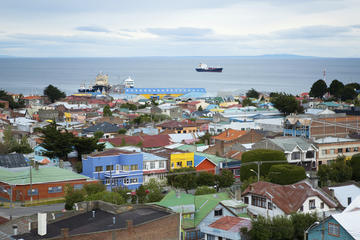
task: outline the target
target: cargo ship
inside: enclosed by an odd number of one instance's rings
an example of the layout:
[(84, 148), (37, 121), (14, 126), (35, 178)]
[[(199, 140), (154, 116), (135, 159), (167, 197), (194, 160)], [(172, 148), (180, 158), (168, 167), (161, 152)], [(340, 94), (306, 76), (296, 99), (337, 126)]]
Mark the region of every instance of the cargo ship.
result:
[(87, 88), (84, 83), (78, 90), (79, 93), (96, 93), (94, 92), (106, 93), (110, 90), (110, 86), (108, 82), (108, 75), (100, 72), (96, 77), (95, 84), (93, 85), (89, 85)]
[(200, 63), (198, 67), (194, 69), (198, 72), (222, 72), (223, 68), (219, 67), (208, 67), (206, 64)]

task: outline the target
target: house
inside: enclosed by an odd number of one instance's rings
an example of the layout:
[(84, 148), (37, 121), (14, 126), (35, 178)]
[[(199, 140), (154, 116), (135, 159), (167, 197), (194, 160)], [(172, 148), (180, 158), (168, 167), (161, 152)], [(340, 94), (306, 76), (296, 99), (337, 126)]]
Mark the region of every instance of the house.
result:
[(85, 136), (90, 137), (94, 136), (94, 133), (97, 132), (103, 132), (104, 134), (103, 138), (111, 138), (116, 134), (117, 134), (120, 129), (116, 124), (112, 124), (107, 122), (102, 122), (89, 127), (82, 130), (82, 132)]
[[(168, 116), (172, 119), (181, 119), (182, 117), (182, 108), (178, 106), (168, 103), (164, 104), (162, 104), (157, 106), (157, 107), (152, 108), (151, 111), (153, 113), (160, 113)], [(156, 111), (156, 108), (160, 109), (158, 110), (160, 111)]]
[(224, 216), (235, 216), (237, 215), (227, 207), (220, 202), (223, 200), (229, 200), (228, 194), (223, 192), (221, 193), (202, 195), (194, 195), (188, 194), (172, 191), (171, 191), (159, 202), (154, 204), (169, 208), (175, 212), (181, 213), (181, 217), (182, 238), (180, 239), (187, 240), (191, 240), (204, 239), (204, 234), (200, 230), (202, 226), (206, 226), (223, 217)]
[(175, 120), (171, 120), (157, 125), (158, 130), (160, 131), (169, 130), (173, 132), (174, 133), (192, 133), (199, 132), (200, 130), (198, 124), (185, 122), (179, 122)]
[[(179, 214), (169, 210), (163, 207), (151, 205), (132, 205), (126, 207), (100, 201), (94, 201), (90, 202), (83, 202), (77, 203), (76, 211), (66, 212), (56, 212), (40, 213), (27, 217), (23, 217), (18, 224), (18, 234), (14, 235), (12, 233), (14, 239), (52, 239), (56, 240), (65, 239), (79, 240), (98, 239), (130, 240), (141, 239), (176, 240), (179, 238)], [(12, 225), (16, 224), (15, 220), (7, 223), (7, 227), (12, 229)], [(38, 218), (44, 220), (39, 222)]]
[(44, 164), (52, 163), (57, 164), (59, 163), (59, 159), (58, 157), (52, 158), (50, 158), (44, 155), (44, 154), (47, 150), (41, 146), (40, 145), (36, 145), (38, 146), (35, 146), (33, 150), (34, 150), (34, 160), (39, 163)]
[(41, 121), (52, 120), (59, 121), (63, 120), (63, 115), (60, 114), (58, 110), (52, 109), (40, 109), (38, 110), (39, 120)]
[(22, 201), (20, 202), (28, 201), (32, 198), (34, 200), (40, 200), (54, 198), (62, 198), (65, 194), (65, 186), (69, 184), (76, 189), (81, 189), (84, 184), (93, 183), (98, 181), (76, 173), (75, 172), (57, 167), (39, 166), (31, 169), (31, 179), (30, 176), (30, 167), (22, 167), (0, 168), (0, 183), (4, 191), (0, 191), (0, 198), (10, 199), (11, 195), (14, 201)]
[(344, 208), (348, 207), (356, 198), (360, 196), (360, 184), (354, 181), (348, 181), (350, 182), (341, 183), (323, 188), (323, 189), (337, 199), (341, 206)]
[(196, 171), (205, 171), (210, 173), (215, 174), (216, 170), (216, 163), (213, 162), (204, 156), (194, 155), (194, 165), (196, 169)]
[(280, 185), (268, 182), (260, 181), (248, 186), (242, 194), (242, 199), (245, 204), (248, 204), (248, 212), (255, 217), (259, 215), (264, 217), (287, 216), (293, 213), (313, 213), (315, 212), (321, 216), (320, 214), (335, 210), (337, 204), (335, 200), (319, 189), (314, 188), (307, 181), (303, 181), (289, 185)]
[(315, 144), (319, 150), (317, 156), (317, 165), (319, 166), (323, 164), (329, 164), (335, 160), (339, 156), (344, 156), (348, 160), (355, 154), (359, 153), (360, 143), (360, 139), (343, 138), (335, 137), (331, 137), (327, 137), (321, 138), (314, 140)]
[(135, 146), (136, 145), (140, 146), (144, 148), (157, 148), (166, 146), (172, 143), (171, 142), (169, 135), (165, 134), (167, 135), (153, 135), (133, 136), (126, 136), (126, 135), (118, 137), (104, 139), (100, 139), (100, 142), (109, 142), (113, 145), (116, 146), (131, 145)]
[(279, 137), (281, 138), (266, 139), (252, 145), (252, 149), (267, 149), (283, 151), (285, 155), (287, 162), (291, 164), (295, 164), (303, 167), (308, 171), (316, 169), (316, 153), (318, 152), (318, 148), (314, 144), (307, 140), (303, 138), (297, 137)]
[(109, 149), (102, 152), (95, 153), (87, 156), (82, 160), (83, 170), (82, 174), (89, 177), (102, 181), (107, 188), (107, 190), (118, 187), (125, 187), (129, 189), (137, 189), (143, 182), (143, 153), (139, 152), (133, 152), (112, 148), (114, 149)]
[(249, 231), (251, 230), (251, 221), (250, 219), (231, 216), (225, 216), (221, 218), (212, 223), (207, 226), (202, 226), (200, 227), (200, 231), (205, 234), (205, 239), (209, 240), (214, 239), (218, 239), (237, 240), (246, 239), (246, 238), (242, 236), (241, 229), (246, 228), (248, 232)]
[(1, 154), (0, 157), (0, 167), (3, 168), (12, 168), (25, 167), (29, 166), (24, 156), (24, 155), (16, 153), (12, 153), (10, 154)]
[(192, 152), (185, 152), (173, 151), (170, 156), (170, 168), (171, 170), (174, 169), (186, 167), (194, 167), (194, 153)]
[(145, 152), (143, 152), (143, 179), (144, 183), (146, 183), (152, 178), (154, 178), (160, 181), (166, 180), (165, 175), (168, 171), (167, 166), (168, 159), (152, 154)]

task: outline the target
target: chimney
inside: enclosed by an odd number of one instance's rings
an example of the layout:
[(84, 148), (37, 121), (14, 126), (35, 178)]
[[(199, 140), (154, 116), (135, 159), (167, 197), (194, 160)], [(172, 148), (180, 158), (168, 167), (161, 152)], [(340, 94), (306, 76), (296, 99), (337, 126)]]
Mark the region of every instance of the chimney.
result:
[(43, 236), (47, 234), (47, 214), (45, 213), (38, 213), (38, 235)]
[(69, 237), (69, 228), (61, 228), (61, 236), (65, 238)]
[(329, 189), (331, 194), (331, 197), (335, 197), (334, 193), (334, 189)]
[(12, 226), (13, 230), (13, 234), (14, 236), (18, 235), (18, 226), (16, 225), (14, 225)]
[(129, 231), (132, 230), (133, 226), (133, 221), (131, 220), (126, 220), (127, 224), (127, 227)]
[(113, 225), (117, 224), (116, 223), (116, 217), (113, 217), (112, 220)]

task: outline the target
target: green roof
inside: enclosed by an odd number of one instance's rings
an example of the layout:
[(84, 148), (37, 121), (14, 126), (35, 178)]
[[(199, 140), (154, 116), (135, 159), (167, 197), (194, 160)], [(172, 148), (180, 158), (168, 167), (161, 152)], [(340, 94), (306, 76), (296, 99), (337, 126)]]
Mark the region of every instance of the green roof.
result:
[(195, 152), (197, 149), (196, 145), (189, 145), (183, 144), (185, 145), (182, 145), (178, 147), (176, 147), (176, 149), (189, 152)]
[[(231, 198), (224, 192), (219, 193), (203, 195), (199, 195), (195, 196), (191, 194), (181, 193), (177, 198), (175, 191), (170, 191), (161, 201), (155, 204), (170, 208), (173, 207), (178, 207), (182, 205), (190, 205), (195, 203), (195, 208), (196, 210), (195, 215), (195, 219), (186, 218), (182, 220), (182, 225), (183, 229), (196, 227), (215, 207), (217, 205), (223, 200), (227, 200)], [(180, 209), (182, 208), (177, 208)]]
[[(56, 167), (45, 167), (39, 166), (39, 170), (32, 169), (32, 184), (38, 184), (50, 182), (68, 181), (82, 179), (90, 179), (89, 177), (64, 169)], [(25, 185), (30, 184), (30, 167), (24, 167), (22, 168), (0, 168), (0, 182), (4, 182), (13, 185)]]

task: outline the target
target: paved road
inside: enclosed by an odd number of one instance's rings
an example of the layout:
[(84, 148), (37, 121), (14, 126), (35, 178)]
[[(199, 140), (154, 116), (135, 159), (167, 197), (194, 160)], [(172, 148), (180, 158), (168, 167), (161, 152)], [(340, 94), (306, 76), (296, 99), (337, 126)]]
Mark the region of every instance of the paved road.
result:
[(24, 207), (16, 206), (16, 207), (12, 209), (0, 207), (0, 216), (4, 217), (9, 218), (10, 214), (11, 211), (13, 218), (15, 218), (23, 216), (27, 216), (40, 212), (59, 211), (63, 209), (64, 209), (64, 203), (56, 203), (58, 204), (45, 205), (28, 207)]

